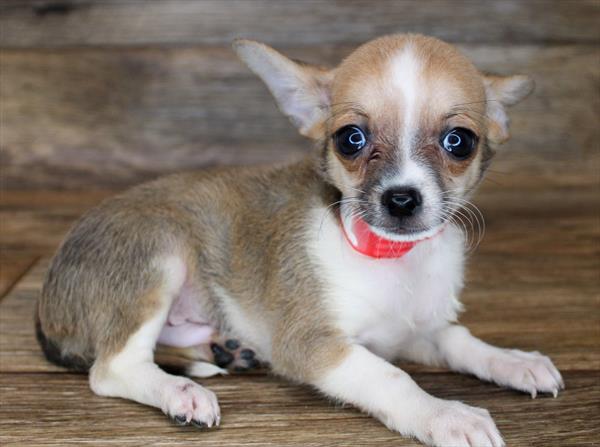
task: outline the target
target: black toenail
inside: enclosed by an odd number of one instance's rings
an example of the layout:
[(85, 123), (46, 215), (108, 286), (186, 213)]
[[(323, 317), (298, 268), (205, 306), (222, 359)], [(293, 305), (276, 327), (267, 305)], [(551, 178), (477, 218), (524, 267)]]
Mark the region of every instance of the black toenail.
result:
[(192, 425), (198, 428), (202, 428), (201, 429), (207, 428), (207, 424), (203, 422), (192, 419), (191, 422)]
[(177, 415), (173, 417), (173, 421), (178, 425), (187, 425), (187, 420), (185, 416)]
[(228, 339), (225, 343), (225, 347), (230, 350), (235, 350), (239, 348), (240, 346), (240, 344), (238, 340), (232, 339)]
[(253, 350), (249, 349), (242, 349), (240, 352), (240, 357), (245, 360), (247, 360), (254, 359), (255, 355), (255, 353)]
[(225, 367), (231, 363), (234, 359), (233, 355), (225, 350), (219, 345), (213, 343), (211, 345), (211, 349), (214, 355), (214, 360), (216, 365), (220, 367)]

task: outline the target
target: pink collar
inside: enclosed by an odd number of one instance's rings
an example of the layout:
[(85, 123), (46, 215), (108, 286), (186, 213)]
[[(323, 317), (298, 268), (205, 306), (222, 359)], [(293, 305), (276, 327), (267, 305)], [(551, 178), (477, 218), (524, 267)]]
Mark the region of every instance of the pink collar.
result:
[(362, 254), (370, 257), (379, 259), (384, 258), (400, 258), (410, 251), (416, 244), (430, 238), (411, 241), (390, 240), (378, 235), (372, 231), (370, 227), (363, 219), (357, 218), (352, 219), (351, 222), (346, 222), (344, 218), (340, 219), (343, 233), (349, 244), (357, 251)]

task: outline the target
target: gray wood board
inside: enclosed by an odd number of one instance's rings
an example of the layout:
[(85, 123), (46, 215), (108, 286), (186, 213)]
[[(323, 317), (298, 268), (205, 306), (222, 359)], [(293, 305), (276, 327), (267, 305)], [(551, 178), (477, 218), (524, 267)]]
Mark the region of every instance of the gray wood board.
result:
[[(277, 109), (266, 88), (238, 61), (230, 49), (219, 47), (190, 48), (19, 50), (4, 50), (0, 55), (1, 74), (0, 91), (0, 146), (4, 185), (11, 188), (32, 187), (72, 188), (99, 186), (123, 186), (167, 172), (213, 165), (277, 162), (301, 156), (309, 151), (312, 145), (301, 137)], [(597, 125), (600, 62), (595, 46), (551, 46), (524, 45), (510, 46), (462, 45), (463, 49), (482, 70), (506, 73), (529, 73), (537, 83), (536, 93), (511, 111), (513, 139), (500, 150), (505, 164), (499, 169), (524, 178), (539, 173), (550, 176), (563, 175), (569, 184), (598, 168), (599, 129)], [(334, 64), (353, 48), (344, 45), (321, 48), (283, 48), (291, 56), (317, 63)]]
[(57, 2), (33, 0), (4, 0), (0, 5), (0, 45), (6, 47), (41, 47), (99, 45), (147, 45), (224, 44), (239, 36), (282, 45), (303, 45), (335, 43), (359, 43), (384, 34), (403, 32), (416, 32), (436, 36), (449, 41), (479, 43), (552, 43), (599, 42), (598, 22), (600, 6), (596, 0), (510, 0), (490, 1), (468, 0), (373, 0), (332, 1), (316, 0), (291, 1), (247, 0), (220, 0), (198, 1), (182, 0), (124, 1), (70, 0)]

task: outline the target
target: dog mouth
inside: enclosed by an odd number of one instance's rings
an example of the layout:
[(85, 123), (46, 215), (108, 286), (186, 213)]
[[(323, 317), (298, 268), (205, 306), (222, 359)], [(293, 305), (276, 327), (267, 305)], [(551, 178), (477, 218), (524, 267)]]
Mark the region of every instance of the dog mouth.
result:
[(444, 222), (439, 222), (431, 226), (423, 225), (411, 225), (404, 222), (388, 222), (383, 219), (364, 210), (358, 210), (342, 204), (340, 211), (340, 215), (343, 221), (345, 227), (350, 229), (357, 226), (366, 227), (372, 232), (380, 238), (397, 242), (413, 242), (429, 238), (437, 234), (444, 226)]
[(386, 228), (385, 229), (371, 225), (371, 230), (380, 237), (393, 241), (404, 242), (412, 242), (430, 238), (440, 232), (444, 225), (442, 224), (438, 224), (430, 227), (404, 228), (405, 227), (392, 231)]

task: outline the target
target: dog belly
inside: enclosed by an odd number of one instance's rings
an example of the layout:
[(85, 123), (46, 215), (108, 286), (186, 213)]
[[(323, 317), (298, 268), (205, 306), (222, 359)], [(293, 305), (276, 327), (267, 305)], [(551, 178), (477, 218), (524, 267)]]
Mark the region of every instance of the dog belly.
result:
[(186, 322), (176, 326), (168, 324), (165, 325), (162, 330), (159, 337), (158, 342), (167, 346), (182, 348), (192, 347), (197, 345), (208, 344), (211, 340), (214, 333), (214, 328), (208, 325), (199, 324), (197, 323)]
[(215, 327), (211, 323), (206, 311), (204, 311), (197, 292), (187, 285), (184, 286), (179, 295), (173, 302), (169, 311), (167, 321), (160, 334), (158, 340), (159, 343), (169, 346), (181, 348), (185, 348), (210, 343), (212, 338), (216, 331)]

